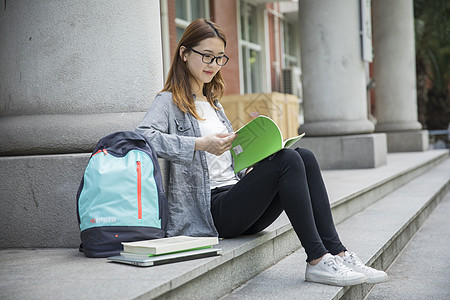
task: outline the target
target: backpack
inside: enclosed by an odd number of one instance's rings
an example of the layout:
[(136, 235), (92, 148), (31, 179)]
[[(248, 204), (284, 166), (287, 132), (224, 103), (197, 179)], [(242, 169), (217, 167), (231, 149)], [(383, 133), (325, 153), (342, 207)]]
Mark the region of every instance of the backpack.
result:
[(77, 211), (81, 240), (80, 250), (88, 257), (106, 257), (119, 254), (123, 249), (121, 242), (125, 242), (161, 238), (165, 237), (168, 211), (166, 198), (164, 193), (161, 172), (154, 148), (144, 136), (131, 131), (123, 131), (114, 133), (100, 139), (90, 158), (79, 187), (77, 195)]

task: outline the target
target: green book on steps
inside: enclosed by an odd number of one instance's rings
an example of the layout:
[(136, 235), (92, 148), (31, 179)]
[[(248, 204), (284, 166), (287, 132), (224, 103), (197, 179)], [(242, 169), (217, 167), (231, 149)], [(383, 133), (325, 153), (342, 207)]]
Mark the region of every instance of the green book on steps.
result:
[(251, 166), (282, 149), (291, 147), (296, 142), (304, 136), (304, 133), (298, 136), (290, 138), (284, 141), (282, 135), (281, 131), (275, 122), (271, 118), (261, 115), (251, 121), (235, 132), (238, 134), (237, 138), (233, 141), (231, 150), (230, 150), (234, 160), (234, 172), (237, 173), (242, 170)]
[(147, 255), (158, 255), (178, 252), (191, 250), (210, 246), (218, 244), (218, 237), (202, 237), (180, 236), (175, 236), (173, 237), (163, 238), (159, 239), (147, 240), (132, 242), (122, 242), (123, 248), (123, 252), (134, 253), (141, 253)]
[(140, 253), (130, 252), (122, 251), (121, 250), (120, 255), (130, 257), (136, 258), (149, 257), (160, 256), (170, 254), (172, 254), (197, 250), (211, 249), (213, 247), (211, 246), (206, 246), (204, 247), (192, 248), (176, 251), (160, 254)]

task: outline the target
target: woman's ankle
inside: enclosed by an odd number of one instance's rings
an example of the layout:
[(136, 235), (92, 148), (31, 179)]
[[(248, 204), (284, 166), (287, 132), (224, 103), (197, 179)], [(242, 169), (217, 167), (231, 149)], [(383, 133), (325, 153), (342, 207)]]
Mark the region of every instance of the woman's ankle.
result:
[(341, 258), (345, 256), (345, 251), (343, 251), (337, 254), (337, 255), (341, 257)]
[(327, 253), (326, 253), (320, 257), (316, 259), (311, 260), (309, 263), (310, 265), (314, 266), (318, 264)]

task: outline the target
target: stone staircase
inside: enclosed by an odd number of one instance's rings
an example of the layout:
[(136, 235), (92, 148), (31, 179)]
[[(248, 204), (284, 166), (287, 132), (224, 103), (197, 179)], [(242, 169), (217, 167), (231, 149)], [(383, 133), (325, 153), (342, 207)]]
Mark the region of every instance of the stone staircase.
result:
[(450, 260), (446, 254), (450, 245), (450, 235), (448, 234), (450, 227), (450, 192), (445, 196), (397, 257), (388, 269), (390, 280), (382, 284), (376, 285), (367, 296), (364, 300), (405, 299), (450, 299), (450, 288), (449, 284), (450, 272)]
[[(215, 299), (220, 298), (233, 299), (362, 299), (374, 285), (365, 284), (347, 288), (342, 288), (306, 282), (304, 278), (306, 256), (285, 215), (281, 215), (276, 222), (260, 234), (232, 239), (221, 240), (219, 246), (224, 251), (222, 256), (148, 268), (140, 268), (107, 262), (103, 259), (87, 259), (74, 248), (40, 248), (34, 249), (14, 248), (0, 250), (0, 298), (5, 299), (79, 299)], [(388, 154), (388, 165), (376, 169), (324, 171), (324, 177), (330, 197), (333, 214), (342, 240), (347, 247), (358, 254), (364, 262), (377, 268), (386, 269), (450, 188), (450, 163), (448, 149), (422, 152)]]
[[(448, 193), (450, 186), (450, 159), (446, 161), (407, 182), (368, 207), (350, 217), (337, 225), (338, 231), (347, 248), (356, 252), (365, 263), (378, 269), (386, 270), (439, 202)], [(366, 284), (343, 288), (305, 282), (304, 276), (306, 255), (303, 250), (299, 250), (260, 274), (223, 299), (273, 299), (278, 295), (279, 299), (362, 299), (371, 290), (374, 285)], [(277, 277), (278, 287), (288, 282), (282, 289), (275, 290), (267, 284)], [(282, 273), (282, 278), (276, 275)]]

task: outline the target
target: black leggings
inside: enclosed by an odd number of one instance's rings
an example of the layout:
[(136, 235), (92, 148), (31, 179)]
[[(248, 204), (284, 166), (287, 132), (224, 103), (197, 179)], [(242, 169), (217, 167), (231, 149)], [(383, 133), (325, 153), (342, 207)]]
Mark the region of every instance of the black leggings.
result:
[(301, 147), (294, 150), (284, 149), (261, 162), (235, 185), (213, 189), (211, 195), (211, 210), (215, 224), (220, 236), (226, 238), (257, 233), (263, 230), (277, 219), (280, 214), (285, 211), (307, 255), (308, 262), (322, 256), (328, 252), (334, 255), (346, 250), (339, 238), (334, 225), (327, 193), (321, 174), (319, 166), (312, 152)]

